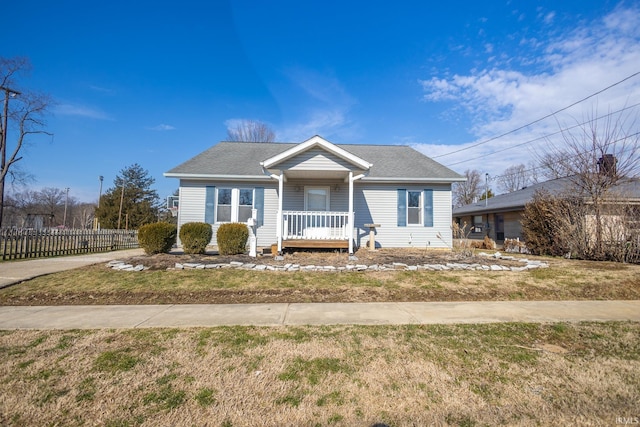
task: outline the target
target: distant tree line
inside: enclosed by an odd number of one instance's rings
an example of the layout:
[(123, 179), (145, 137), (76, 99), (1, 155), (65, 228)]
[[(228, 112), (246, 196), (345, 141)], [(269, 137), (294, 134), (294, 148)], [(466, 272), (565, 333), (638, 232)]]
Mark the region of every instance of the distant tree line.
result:
[(75, 197), (68, 195), (66, 189), (47, 187), (40, 190), (25, 189), (8, 194), (5, 198), (3, 227), (30, 228), (48, 228), (59, 227), (89, 229), (98, 226), (103, 229), (136, 229), (145, 224), (160, 221), (175, 222), (155, 190), (151, 188), (155, 181), (141, 165), (135, 164), (122, 169), (113, 181), (113, 187), (107, 189), (98, 203), (79, 202)]
[[(65, 225), (69, 228), (91, 228), (95, 206), (93, 203), (82, 203), (72, 196), (68, 197), (65, 189), (46, 187), (39, 190), (26, 189), (7, 194), (4, 201), (4, 212), (3, 227), (28, 228), (42, 228), (61, 227)], [(65, 216), (65, 201), (66, 203), (66, 219)]]

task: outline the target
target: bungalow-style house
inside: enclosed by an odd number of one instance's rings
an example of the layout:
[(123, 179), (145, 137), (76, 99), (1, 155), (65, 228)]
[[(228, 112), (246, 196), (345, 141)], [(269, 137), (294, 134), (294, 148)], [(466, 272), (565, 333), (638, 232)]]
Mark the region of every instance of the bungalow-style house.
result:
[(408, 146), (370, 145), (336, 145), (317, 135), (301, 143), (267, 143), (221, 142), (164, 174), (180, 180), (179, 195), (178, 226), (190, 222), (207, 222), (213, 226), (212, 245), (216, 245), (216, 232), (219, 225), (228, 222), (250, 222), (253, 214), (255, 235), (258, 248), (276, 245), (279, 253), (288, 248), (343, 248), (353, 255), (354, 249), (368, 242), (370, 230), (374, 229), (376, 245), (382, 247), (450, 248), (452, 244), (451, 221), (451, 184), (466, 179)]
[[(453, 208), (453, 221), (461, 225), (466, 223), (470, 239), (482, 239), (486, 236), (501, 244), (505, 239), (518, 239), (523, 240), (521, 221), (526, 203), (532, 202), (535, 192), (543, 190), (552, 194), (570, 193), (573, 186), (571, 179), (567, 178), (561, 178), (535, 184), (513, 192), (499, 195), (474, 203), (459, 207)], [(621, 203), (640, 206), (640, 181), (636, 179), (622, 181), (610, 190), (611, 194), (620, 195), (611, 203)]]

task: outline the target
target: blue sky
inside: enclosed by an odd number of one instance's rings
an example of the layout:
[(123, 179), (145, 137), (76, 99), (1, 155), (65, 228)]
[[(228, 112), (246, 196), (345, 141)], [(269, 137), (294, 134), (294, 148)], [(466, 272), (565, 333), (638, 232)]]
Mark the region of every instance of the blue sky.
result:
[(407, 144), (461, 173), (471, 167), (498, 176), (507, 166), (531, 161), (533, 143), (511, 149), (523, 142), (558, 130), (558, 123), (571, 123), (597, 111), (601, 114), (640, 102), (640, 75), (632, 78), (550, 119), (472, 149), (445, 155), (534, 121), (640, 71), (640, 6), (639, 2), (573, 1), (324, 2), (280, 1), (112, 1), (108, 2), (23, 0), (6, 2), (3, 7), (2, 56), (28, 56), (34, 68), (29, 77), (22, 80), (20, 86), (48, 93), (56, 100), (47, 128), (55, 137), (33, 137), (19, 166), (37, 179), (29, 187), (70, 187), (70, 195), (82, 201), (97, 201), (100, 174), (107, 189), (122, 168), (138, 162), (156, 179), (155, 187), (163, 198), (178, 188), (178, 180), (165, 178), (161, 174), (227, 137), (227, 126), (242, 118), (264, 121), (275, 130), (278, 142), (301, 142), (316, 134), (338, 144)]

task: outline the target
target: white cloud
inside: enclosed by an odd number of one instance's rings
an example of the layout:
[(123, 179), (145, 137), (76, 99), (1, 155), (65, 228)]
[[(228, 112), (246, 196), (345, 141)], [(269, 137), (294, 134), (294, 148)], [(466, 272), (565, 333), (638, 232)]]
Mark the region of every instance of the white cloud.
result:
[(89, 88), (94, 91), (97, 92), (104, 94), (111, 95), (115, 93), (115, 92), (113, 89), (95, 85), (89, 85)]
[[(639, 71), (640, 53), (640, 10), (618, 7), (605, 17), (544, 41), (536, 37), (533, 62), (513, 61), (522, 64), (532, 64), (521, 69), (498, 67), (474, 70), (465, 75), (455, 75), (449, 78), (434, 77), (420, 82), (425, 92), (424, 99), (429, 102), (452, 101), (466, 114), (472, 133), (479, 140), (456, 146), (424, 145), (416, 147), (432, 156), (444, 154), (505, 133), (548, 115), (605, 88)], [(531, 146), (540, 146), (540, 141), (512, 150), (503, 151), (494, 156), (480, 157), (488, 154), (558, 130), (560, 125), (574, 124), (587, 116), (594, 116), (619, 109), (640, 99), (640, 75), (553, 117), (510, 135), (471, 149), (437, 159), (446, 165), (464, 160), (472, 160), (453, 167), (459, 170), (474, 168), (499, 172), (514, 163), (528, 163), (532, 156)], [(532, 46), (532, 41), (522, 41), (523, 45)], [(547, 14), (548, 21), (554, 19)]]
[(147, 128), (148, 130), (159, 131), (169, 131), (177, 129), (173, 126), (166, 124), (160, 124), (158, 125), (153, 127), (149, 127)]
[(81, 105), (65, 104), (57, 104), (53, 110), (54, 114), (72, 116), (77, 116), (84, 117), (101, 120), (113, 120), (109, 115), (102, 111), (98, 109), (91, 107)]

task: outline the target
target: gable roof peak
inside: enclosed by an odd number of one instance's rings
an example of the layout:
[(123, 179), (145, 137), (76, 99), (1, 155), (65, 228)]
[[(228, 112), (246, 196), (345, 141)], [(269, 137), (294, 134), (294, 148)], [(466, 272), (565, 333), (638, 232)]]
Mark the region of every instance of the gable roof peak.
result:
[(316, 147), (319, 147), (335, 155), (364, 170), (369, 170), (373, 165), (373, 164), (328, 141), (319, 135), (315, 135), (307, 140), (302, 142), (279, 154), (263, 161), (261, 165), (266, 169), (270, 168), (278, 164), (299, 154)]

